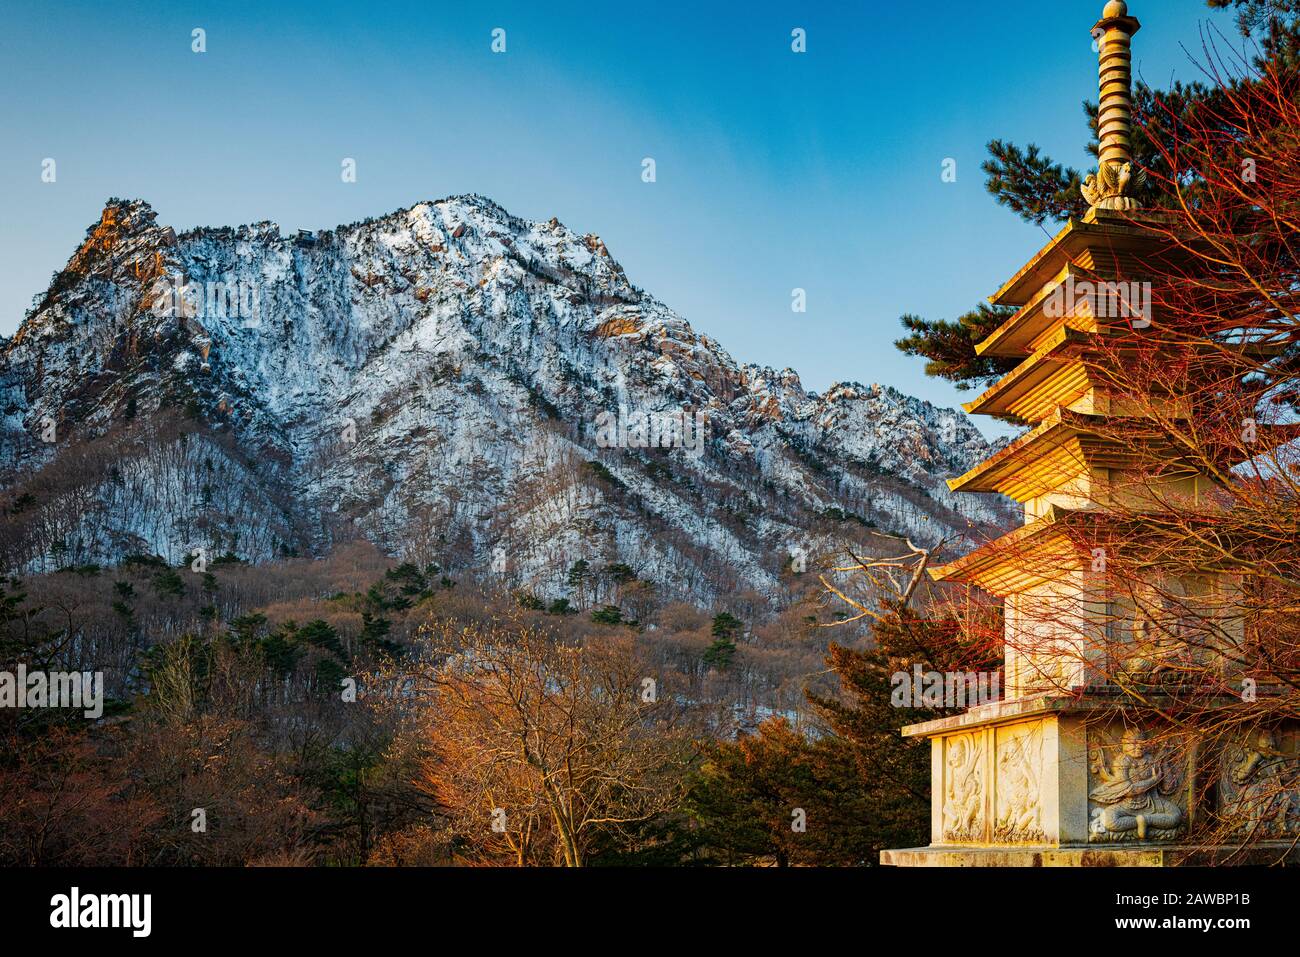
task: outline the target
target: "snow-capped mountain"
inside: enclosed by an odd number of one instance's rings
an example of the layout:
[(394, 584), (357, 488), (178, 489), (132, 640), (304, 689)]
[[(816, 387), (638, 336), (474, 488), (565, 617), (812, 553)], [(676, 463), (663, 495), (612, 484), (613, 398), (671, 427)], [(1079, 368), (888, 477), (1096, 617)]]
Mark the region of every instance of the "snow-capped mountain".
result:
[(627, 565), (667, 595), (704, 600), (741, 587), (772, 595), (793, 550), (813, 554), (836, 538), (836, 523), (926, 539), (1008, 519), (1000, 500), (950, 494), (941, 479), (970, 468), (991, 450), (966, 417), (876, 385), (838, 384), (821, 396), (804, 390), (796, 373), (736, 363), (722, 347), (630, 282), (597, 235), (577, 235), (557, 221), (525, 222), (480, 196), (458, 196), (319, 234), (283, 235), (273, 223), (175, 233), (143, 201), (113, 201), (11, 340), (0, 342), (0, 442), (6, 516), (0, 558), (13, 571), (112, 562), (137, 552), (178, 560), (197, 548), (264, 561), (284, 552), (321, 553), (337, 541), (362, 535), (396, 555), (494, 574), (513, 585), (553, 586), (576, 559)]

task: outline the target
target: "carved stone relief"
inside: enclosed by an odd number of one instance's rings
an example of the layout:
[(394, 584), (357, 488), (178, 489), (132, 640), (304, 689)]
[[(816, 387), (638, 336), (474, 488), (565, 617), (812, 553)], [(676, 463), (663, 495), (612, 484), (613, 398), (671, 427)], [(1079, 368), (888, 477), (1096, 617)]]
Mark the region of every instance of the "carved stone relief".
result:
[(1185, 757), (1176, 741), (1157, 740), (1140, 727), (1121, 730), (1089, 729), (1089, 841), (1098, 843), (1173, 841), (1183, 833), (1187, 818), (1182, 789), (1186, 779)]
[(1221, 810), (1224, 819), (1233, 830), (1252, 839), (1288, 838), (1300, 833), (1300, 755), (1295, 754), (1293, 735), (1266, 729), (1257, 729), (1243, 735), (1236, 745), (1227, 749), (1221, 766), (1218, 784)]
[(987, 789), (985, 780), (984, 739), (982, 734), (962, 734), (945, 739), (944, 752), (943, 835), (945, 840), (957, 843), (983, 842), (985, 829), (984, 802)]
[(1003, 729), (998, 732), (996, 757), (997, 765), (996, 811), (993, 832), (993, 840), (1004, 843), (1046, 843), (1047, 837), (1042, 826), (1041, 780), (1042, 776), (1043, 726), (1041, 722), (1027, 728)]

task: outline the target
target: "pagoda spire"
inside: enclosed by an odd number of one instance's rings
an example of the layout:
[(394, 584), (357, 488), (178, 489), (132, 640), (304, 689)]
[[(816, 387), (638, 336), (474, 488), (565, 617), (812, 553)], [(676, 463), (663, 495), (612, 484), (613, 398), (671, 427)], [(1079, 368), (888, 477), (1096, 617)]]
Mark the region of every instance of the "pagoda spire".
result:
[(1097, 41), (1099, 56), (1099, 104), (1098, 119), (1099, 159), (1098, 172), (1088, 176), (1082, 187), (1084, 198), (1095, 208), (1115, 210), (1134, 210), (1141, 206), (1133, 194), (1145, 184), (1145, 174), (1133, 164), (1132, 145), (1132, 97), (1131, 38), (1140, 28), (1139, 20), (1129, 15), (1125, 0), (1109, 0), (1092, 32)]

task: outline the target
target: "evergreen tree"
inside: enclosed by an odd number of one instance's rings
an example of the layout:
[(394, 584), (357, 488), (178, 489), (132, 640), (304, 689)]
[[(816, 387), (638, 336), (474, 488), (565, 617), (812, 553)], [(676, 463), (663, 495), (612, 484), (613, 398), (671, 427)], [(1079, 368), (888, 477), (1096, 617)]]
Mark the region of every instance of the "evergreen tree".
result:
[(604, 570), (605, 574), (612, 580), (618, 584), (623, 585), (635, 580), (635, 573), (631, 567), (624, 563), (619, 562), (607, 565)]
[(567, 583), (574, 591), (575, 599), (580, 606), (585, 603), (585, 591), (590, 572), (590, 563), (584, 559), (579, 559), (573, 563), (567, 574)]
[(621, 611), (617, 606), (607, 605), (591, 614), (591, 620), (595, 623), (601, 624), (616, 625), (624, 623)]
[(875, 825), (850, 751), (833, 739), (809, 740), (781, 717), (763, 722), (755, 734), (713, 746), (692, 782), (686, 804), (702, 833), (702, 841), (718, 864), (774, 863), (778, 866), (803, 865), (854, 865), (868, 863), (873, 847), (870, 837)]
[(164, 569), (154, 575), (151, 582), (153, 589), (159, 598), (174, 597), (180, 597), (184, 595), (185, 591), (184, 581), (174, 569)]
[[(930, 818), (930, 749), (928, 741), (901, 737), (900, 727), (944, 715), (940, 709), (893, 706), (894, 676), (919, 664), (923, 671), (991, 671), (1000, 667), (1001, 612), (991, 604), (975, 615), (975, 624), (938, 610), (923, 619), (898, 601), (886, 602), (873, 628), (874, 647), (856, 650), (832, 643), (826, 661), (839, 678), (840, 695), (807, 695), (824, 733), (804, 736), (781, 718), (762, 723), (757, 733), (715, 746), (694, 778), (687, 807), (703, 832), (704, 843), (721, 862), (834, 865), (874, 864), (883, 848), (916, 846), (928, 843)], [(804, 832), (794, 828), (796, 810), (803, 810)], [(725, 619), (721, 631), (732, 630)]]
[(714, 616), (711, 631), (715, 641), (703, 653), (703, 662), (709, 667), (723, 669), (729, 666), (736, 650), (736, 638), (741, 632), (744, 624), (728, 612), (722, 612)]
[(991, 333), (1016, 311), (1013, 307), (995, 306), (980, 302), (975, 309), (960, 316), (955, 320), (927, 320), (912, 314), (904, 315), (900, 321), (910, 334), (896, 341), (895, 346), (906, 354), (926, 358), (925, 371), (927, 375), (955, 381), (959, 390), (988, 386), (1015, 367), (1017, 359), (976, 355), (975, 345)]

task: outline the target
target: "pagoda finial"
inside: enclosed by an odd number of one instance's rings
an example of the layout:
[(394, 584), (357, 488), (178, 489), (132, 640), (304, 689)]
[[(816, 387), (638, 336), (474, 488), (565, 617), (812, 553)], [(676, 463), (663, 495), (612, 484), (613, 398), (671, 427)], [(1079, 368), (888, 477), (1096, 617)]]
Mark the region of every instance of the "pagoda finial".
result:
[(1098, 116), (1099, 155), (1098, 172), (1088, 176), (1082, 187), (1083, 195), (1091, 206), (1102, 209), (1123, 210), (1137, 209), (1140, 205), (1133, 195), (1145, 182), (1145, 173), (1133, 165), (1131, 133), (1132, 120), (1131, 61), (1131, 38), (1140, 28), (1139, 20), (1129, 15), (1125, 0), (1109, 0), (1092, 32), (1097, 41), (1099, 56), (1099, 82), (1100, 98)]

